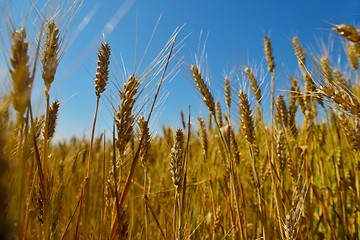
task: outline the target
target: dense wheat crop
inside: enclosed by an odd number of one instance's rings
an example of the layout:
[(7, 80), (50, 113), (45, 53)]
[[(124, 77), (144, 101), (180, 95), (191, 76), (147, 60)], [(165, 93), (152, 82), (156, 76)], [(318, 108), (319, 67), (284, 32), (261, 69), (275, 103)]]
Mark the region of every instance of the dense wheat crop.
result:
[[(360, 55), (360, 34), (357, 28), (344, 24), (334, 25), (333, 29), (343, 40), (348, 61), (338, 66), (331, 66), (331, 52), (321, 57), (306, 51), (297, 37), (293, 37), (294, 58), (298, 60), (298, 69), (288, 69), (288, 72), (301, 72), (288, 79), (290, 88), (282, 92), (276, 91), (276, 48), (272, 49), (270, 36), (264, 36), (264, 50), (269, 80), (270, 106), (264, 106), (261, 82), (256, 76), (256, 69), (246, 66), (242, 68), (244, 78), (250, 88), (243, 88), (229, 78), (224, 79), (224, 101), (216, 101), (209, 85), (204, 66), (198, 63), (186, 63), (180, 68), (180, 62), (175, 63), (175, 68), (183, 70), (195, 87), (209, 111), (205, 116), (196, 116), (197, 122), (190, 122), (191, 105), (188, 114), (181, 113), (182, 126), (163, 126), (162, 134), (154, 135), (150, 125), (163, 83), (175, 70), (168, 68), (180, 48), (177, 29), (144, 73), (131, 73), (118, 83), (116, 106), (112, 106), (114, 118), (112, 136), (95, 135), (98, 108), (104, 107), (99, 100), (106, 92), (112, 65), (111, 47), (106, 41), (100, 45), (97, 54), (98, 59), (94, 73), (94, 104), (95, 112), (90, 139), (74, 138), (68, 141), (52, 141), (58, 116), (61, 112), (61, 103), (51, 95), (51, 84), (56, 80), (56, 71), (62, 55), (63, 33), (61, 18), (42, 19), (33, 45), (25, 27), (16, 23), (8, 29), (10, 43), (7, 76), (1, 76), (1, 84), (11, 83), (11, 88), (0, 95), (0, 239), (360, 239), (360, 87), (358, 63)], [(31, 99), (33, 80), (37, 74), (43, 79), (45, 108), (42, 115), (34, 115)], [(153, 81), (157, 81), (151, 95), (145, 90)], [(146, 92), (147, 108), (142, 101)]]

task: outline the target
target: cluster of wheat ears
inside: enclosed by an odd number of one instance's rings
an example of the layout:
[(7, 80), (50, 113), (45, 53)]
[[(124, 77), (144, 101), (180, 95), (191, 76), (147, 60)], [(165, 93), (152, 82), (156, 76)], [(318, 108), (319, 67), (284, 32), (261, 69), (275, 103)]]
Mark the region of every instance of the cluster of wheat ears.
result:
[[(337, 68), (331, 65), (330, 54), (318, 57), (309, 56), (295, 36), (292, 40), (301, 75), (288, 79), (292, 87), (282, 95), (275, 90), (276, 68), (270, 38), (265, 36), (264, 49), (270, 81), (270, 121), (264, 120), (262, 89), (252, 67), (242, 68), (244, 76), (251, 88), (251, 92), (236, 86), (229, 77), (224, 79), (224, 103), (215, 100), (201, 64), (187, 65), (188, 72), (209, 111), (209, 116), (198, 118), (197, 128), (190, 122), (190, 109), (187, 119), (181, 111), (182, 128), (163, 127), (163, 133), (155, 136), (149, 126), (163, 83), (170, 76), (169, 64), (177, 50), (176, 37), (180, 31), (176, 30), (154, 61), (142, 75), (129, 74), (119, 90), (117, 104), (114, 108), (113, 136), (94, 136), (100, 100), (109, 82), (111, 48), (106, 41), (99, 46), (95, 80), (95, 112), (90, 139), (73, 138), (69, 141), (52, 142), (61, 103), (56, 99), (51, 102), (51, 89), (61, 57), (62, 36), (55, 18), (45, 21), (31, 57), (29, 40), (25, 27), (10, 29), (11, 43), (8, 62), (9, 78), (12, 85), (11, 91), (0, 96), (0, 207), (0, 234), (2, 239), (227, 239), (359, 239), (360, 213), (360, 87), (358, 71), (358, 60), (360, 56), (360, 34), (356, 28), (347, 24), (334, 25), (333, 30), (339, 34), (345, 43), (348, 62)], [(31, 103), (32, 87), (38, 65), (44, 82), (46, 103), (43, 116), (34, 116)], [(147, 95), (147, 108), (139, 101), (149, 81), (158, 80), (151, 95)], [(319, 111), (325, 120), (319, 120)]]

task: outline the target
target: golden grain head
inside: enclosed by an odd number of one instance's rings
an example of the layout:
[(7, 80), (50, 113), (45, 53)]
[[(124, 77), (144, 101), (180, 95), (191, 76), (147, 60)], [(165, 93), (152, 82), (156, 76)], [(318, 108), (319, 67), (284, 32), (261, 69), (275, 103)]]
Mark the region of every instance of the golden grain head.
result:
[(339, 69), (334, 69), (333, 72), (334, 79), (336, 83), (334, 87), (336, 86), (337, 87), (344, 89), (348, 89), (348, 82), (346, 78), (344, 77)]
[(124, 151), (127, 144), (129, 143), (133, 136), (133, 127), (134, 121), (133, 108), (135, 104), (136, 100), (136, 96), (140, 82), (136, 79), (135, 75), (131, 75), (125, 83), (123, 88), (120, 94), (120, 104), (118, 109), (115, 113), (115, 121), (117, 129), (118, 135), (117, 139), (116, 144), (120, 152)]
[(332, 72), (329, 62), (328, 57), (324, 57), (326, 56), (322, 57), (321, 57), (320, 61), (322, 69), (322, 71), (327, 82), (331, 83), (333, 80), (332, 76)]
[(200, 140), (203, 152), (203, 154), (205, 158), (204, 158), (205, 160), (208, 152), (208, 138), (205, 123), (203, 118), (202, 117), (198, 117), (199, 126), (199, 130)]
[(356, 71), (358, 70), (358, 58), (357, 54), (356, 45), (354, 44), (347, 44), (347, 51), (349, 62), (352, 68)]
[(139, 143), (143, 138), (143, 144), (141, 147), (140, 151), (140, 155), (142, 162), (142, 167), (143, 165), (144, 169), (147, 169), (150, 155), (151, 141), (150, 136), (150, 132), (147, 121), (145, 119), (143, 115), (141, 115), (138, 120), (139, 129), (139, 133), (138, 137)]
[(283, 175), (283, 172), (285, 167), (287, 156), (285, 142), (285, 134), (283, 130), (280, 130), (277, 137), (276, 146), (276, 154), (278, 159), (279, 169), (280, 174)]
[(20, 28), (12, 34), (12, 44), (11, 48), (12, 56), (10, 60), (11, 67), (10, 72), (11, 77), (13, 81), (13, 86), (12, 101), (14, 109), (18, 112), (18, 116), (21, 118), (24, 114), (27, 106), (30, 100), (31, 90), (33, 80), (30, 76), (29, 62), (28, 49), (28, 44), (25, 40), (26, 36), (26, 32), (24, 28)]
[(274, 72), (275, 66), (274, 58), (271, 44), (270, 40), (271, 39), (267, 36), (264, 37), (264, 42), (265, 56), (268, 63), (268, 71), (270, 72)]
[(280, 125), (288, 126), (288, 112), (284, 98), (282, 95), (278, 95), (277, 99), (276, 100), (276, 105), (277, 109), (276, 116), (276, 122)]
[(48, 130), (48, 137), (50, 140), (53, 136), (55, 132), (56, 125), (58, 116), (58, 112), (60, 105), (58, 100), (55, 100), (52, 104), (52, 105), (49, 110)]
[(99, 97), (101, 93), (105, 91), (106, 86), (108, 82), (109, 76), (109, 71), (110, 59), (111, 49), (108, 43), (106, 42), (102, 44), (98, 51), (98, 55), (97, 68), (95, 82), (95, 88), (96, 96)]
[(209, 89), (201, 75), (198, 68), (194, 65), (191, 65), (190, 69), (192, 73), (194, 80), (197, 85), (198, 90), (199, 90), (203, 97), (203, 100), (206, 105), (211, 113), (215, 115), (215, 104), (214, 99)]
[(224, 81), (225, 95), (225, 99), (226, 105), (228, 109), (231, 109), (231, 88), (230, 79), (227, 77), (225, 77)]
[(297, 37), (293, 37), (292, 41), (293, 47), (294, 45), (295, 54), (298, 60), (298, 65), (303, 69), (305, 68), (306, 60), (305, 53), (300, 43), (298, 38)]
[(230, 146), (231, 155), (235, 164), (238, 165), (240, 164), (240, 153), (235, 133), (233, 129), (230, 125), (228, 125), (229, 127)]
[(171, 159), (170, 163), (173, 182), (175, 187), (180, 188), (181, 188), (184, 171), (183, 161), (184, 143), (184, 134), (182, 130), (181, 129), (177, 129), (176, 134), (174, 140), (174, 144), (171, 150), (171, 152), (170, 159)]
[(223, 126), (223, 121), (222, 112), (220, 104), (219, 100), (218, 102), (217, 100), (215, 104), (216, 114), (216, 120), (220, 128), (221, 127)]
[(41, 58), (43, 68), (42, 73), (42, 77), (44, 81), (45, 85), (45, 91), (47, 94), (49, 90), (51, 85), (54, 80), (59, 61), (59, 49), (60, 45), (59, 36), (59, 31), (56, 26), (53, 20), (47, 22), (46, 27), (46, 32), (45, 36), (46, 38), (44, 44), (43, 50), (42, 59)]
[(241, 118), (241, 128), (244, 132), (245, 137), (247, 141), (251, 144), (255, 144), (254, 127), (254, 123), (251, 112), (250, 106), (248, 100), (247, 95), (244, 91), (240, 90), (238, 94), (240, 101), (239, 106)]
[(245, 72), (250, 82), (251, 87), (254, 93), (255, 98), (260, 106), (261, 106), (261, 100), (262, 98), (260, 86), (259, 86), (257, 81), (250, 68), (248, 67), (246, 67), (245, 70)]
[(341, 36), (349, 40), (350, 41), (358, 43), (360, 40), (359, 31), (354, 27), (350, 25), (346, 24), (333, 24), (333, 30), (335, 31)]

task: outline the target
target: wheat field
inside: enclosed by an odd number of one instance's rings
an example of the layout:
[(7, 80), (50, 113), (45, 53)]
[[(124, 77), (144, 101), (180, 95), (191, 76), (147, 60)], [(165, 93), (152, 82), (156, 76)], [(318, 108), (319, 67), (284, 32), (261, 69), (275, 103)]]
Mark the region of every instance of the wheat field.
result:
[[(154, 135), (150, 126), (163, 84), (173, 70), (169, 66), (179, 48), (177, 36), (180, 29), (175, 31), (148, 69), (155, 70), (154, 75), (130, 73), (119, 86), (113, 111), (112, 136), (95, 135), (99, 108), (105, 107), (100, 100), (106, 92), (111, 77), (112, 57), (111, 46), (105, 41), (98, 47), (96, 67), (94, 71), (94, 102), (95, 114), (89, 139), (75, 137), (68, 141), (53, 141), (58, 116), (61, 112), (61, 101), (51, 95), (52, 84), (56, 80), (56, 71), (61, 60), (64, 29), (56, 17), (42, 20), (34, 46), (25, 27), (16, 23), (7, 30), (10, 39), (7, 80), (2, 76), (2, 84), (11, 83), (11, 89), (0, 94), (0, 223), (0, 239), (360, 239), (360, 109), (360, 85), (358, 63), (360, 55), (360, 30), (348, 24), (333, 24), (332, 29), (342, 40), (347, 59), (340, 67), (331, 65), (331, 55), (316, 56), (303, 47), (298, 37), (292, 37), (293, 55), (298, 62), (298, 69), (288, 69), (290, 73), (298, 70), (302, 74), (288, 78), (290, 88), (281, 93), (275, 87), (277, 65), (270, 38), (264, 35), (264, 56), (270, 83), (268, 89), (264, 89), (253, 68), (245, 65), (242, 70), (249, 89), (242, 88), (225, 76), (223, 87), (224, 101), (216, 100), (202, 61), (184, 64), (184, 74), (189, 76), (208, 110), (205, 116), (196, 116), (197, 123), (190, 120), (191, 110), (179, 113), (182, 126), (163, 126), (161, 134)], [(35, 75), (43, 79), (45, 107), (42, 114), (35, 115), (31, 101), (32, 87)], [(156, 81), (155, 87), (145, 96), (149, 100), (144, 111), (144, 93), (150, 81)], [(269, 96), (261, 92), (268, 91)]]

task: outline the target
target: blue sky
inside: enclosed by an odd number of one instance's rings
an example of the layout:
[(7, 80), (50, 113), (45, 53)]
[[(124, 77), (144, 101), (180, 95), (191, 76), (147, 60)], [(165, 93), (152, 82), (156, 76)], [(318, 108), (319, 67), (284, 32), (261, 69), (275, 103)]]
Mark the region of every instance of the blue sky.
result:
[[(151, 61), (169, 38), (176, 27), (183, 26), (178, 39), (185, 39), (178, 57), (183, 57), (184, 64), (171, 82), (166, 82), (162, 94), (167, 95), (166, 99), (160, 104), (152, 125), (153, 131), (160, 129), (162, 124), (171, 125), (175, 128), (180, 125), (180, 110), (187, 112), (188, 105), (191, 105), (193, 122), (200, 115), (208, 115), (205, 107), (191, 80), (191, 75), (186, 66), (195, 62), (195, 55), (199, 53), (198, 46), (203, 46), (206, 40), (206, 48), (210, 89), (214, 91), (215, 99), (223, 102), (222, 84), (225, 75), (229, 75), (234, 88), (240, 89), (241, 69), (248, 65), (259, 68), (265, 66), (263, 47), (263, 35), (270, 35), (277, 67), (276, 72), (277, 76), (276, 85), (277, 89), (287, 89), (289, 76), (298, 72), (291, 42), (292, 36), (298, 36), (303, 46), (318, 50), (319, 42), (323, 41), (327, 47), (331, 46), (328, 42), (329, 38), (333, 40), (336, 46), (341, 46), (340, 39), (331, 32), (331, 23), (347, 23), (357, 25), (360, 19), (360, 2), (356, 0), (304, 0), (300, 1), (282, 0), (245, 0), (211, 1), (199, 0), (195, 1), (155, 0), (136, 0), (114, 1), (110, 0), (90, 1), (85, 0), (79, 12), (69, 25), (64, 27), (69, 30), (65, 38), (66, 46), (51, 92), (52, 99), (58, 98), (62, 104), (60, 110), (56, 139), (67, 138), (74, 134), (78, 136), (89, 136), (95, 105), (94, 80), (97, 56), (97, 48), (104, 39), (112, 46), (111, 69), (111, 81), (123, 83), (123, 75), (122, 60), (129, 72), (134, 71), (135, 54), (137, 65), (160, 16), (161, 18), (149, 50), (146, 55), (143, 66)], [(23, 20), (31, 1), (10, 1), (0, 0), (0, 6), (5, 6), (14, 17), (15, 24), (19, 25), (19, 21)], [(102, 97), (97, 128), (98, 132), (111, 129), (111, 105), (106, 97)], [(40, 77), (34, 87), (34, 103), (40, 110), (43, 105), (43, 87)], [(5, 21), (1, 18), (2, 47), (7, 46)], [(2, 76), (6, 67), (2, 56), (0, 62)], [(36, 6), (41, 9), (44, 1), (37, 1)], [(268, 81), (265, 75), (263, 88), (267, 87)], [(62, 1), (50, 1), (54, 7)], [(4, 55), (9, 50), (3, 49), (0, 54)], [(115, 90), (114, 84), (110, 84), (109, 89)]]

